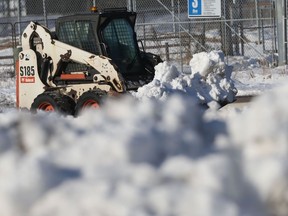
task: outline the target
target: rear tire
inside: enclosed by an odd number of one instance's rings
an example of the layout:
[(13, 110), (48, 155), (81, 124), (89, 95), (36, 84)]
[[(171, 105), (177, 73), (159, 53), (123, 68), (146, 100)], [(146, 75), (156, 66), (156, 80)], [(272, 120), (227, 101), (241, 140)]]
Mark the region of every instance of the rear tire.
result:
[(31, 106), (31, 110), (33, 113), (37, 113), (37, 111), (41, 110), (47, 112), (58, 112), (65, 115), (74, 115), (75, 109), (75, 103), (73, 99), (66, 95), (62, 95), (56, 92), (46, 92), (37, 96)]
[(84, 93), (80, 96), (76, 105), (75, 112), (75, 116), (78, 116), (83, 110), (88, 109), (98, 109), (102, 106), (103, 102), (106, 97), (107, 93), (104, 91), (98, 89), (96, 90), (91, 90)]

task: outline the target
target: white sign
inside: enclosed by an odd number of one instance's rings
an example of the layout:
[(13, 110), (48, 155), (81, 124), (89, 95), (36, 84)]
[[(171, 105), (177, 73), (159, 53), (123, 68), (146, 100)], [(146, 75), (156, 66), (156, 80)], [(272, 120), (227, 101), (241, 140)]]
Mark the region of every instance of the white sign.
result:
[(196, 17), (203, 18), (208, 17), (206, 18), (217, 17), (221, 17), (221, 0), (188, 0), (188, 16), (189, 18)]

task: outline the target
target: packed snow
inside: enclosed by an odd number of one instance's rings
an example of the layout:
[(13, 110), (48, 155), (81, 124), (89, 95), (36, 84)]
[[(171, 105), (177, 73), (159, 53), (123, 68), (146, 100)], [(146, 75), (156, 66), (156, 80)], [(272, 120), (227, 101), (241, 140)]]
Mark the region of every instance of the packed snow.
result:
[[(189, 71), (181, 73), (173, 63), (165, 62), (157, 65), (155, 79), (135, 93), (116, 100), (108, 100), (100, 110), (86, 111), (76, 118), (69, 116), (64, 117), (56, 113), (42, 113), (32, 114), (15, 110), (15, 77), (5, 75), (0, 84), (1, 111), (0, 120), (0, 216), (64, 216), (94, 215), (117, 216), (185, 216), (189, 215), (202, 216), (240, 216), (249, 215), (253, 216), (288, 215), (287, 155), (288, 151), (288, 104), (285, 99), (288, 95), (288, 87), (285, 83), (287, 75), (285, 66), (274, 68), (262, 67), (257, 59), (249, 59), (241, 57), (229, 59), (230, 64), (225, 63), (223, 54), (218, 51), (195, 54), (190, 62)], [(235, 109), (223, 114), (220, 106), (234, 101), (236, 93), (240, 95), (259, 95), (244, 110)], [(198, 104), (208, 104), (205, 108)], [(0, 74), (7, 74), (3, 69)]]

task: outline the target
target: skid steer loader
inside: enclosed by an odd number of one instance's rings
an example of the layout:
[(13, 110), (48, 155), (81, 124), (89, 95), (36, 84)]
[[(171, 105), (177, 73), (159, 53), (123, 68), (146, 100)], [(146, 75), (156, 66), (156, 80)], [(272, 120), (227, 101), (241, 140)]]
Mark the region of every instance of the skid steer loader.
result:
[(128, 11), (125, 9), (107, 9), (94, 13), (84, 14), (61, 17), (56, 20), (55, 26), (56, 32), (51, 32), (45, 27), (35, 22), (31, 22), (25, 29), (21, 37), (22, 46), (16, 61), (17, 89), (16, 87), (17, 107), (31, 110), (58, 111), (67, 114), (77, 114), (86, 107), (98, 108), (106, 96), (113, 96), (124, 93), (131, 90), (135, 90), (152, 80), (154, 76), (154, 66), (162, 61), (159, 56), (140, 50), (134, 29), (136, 18), (136, 13)]

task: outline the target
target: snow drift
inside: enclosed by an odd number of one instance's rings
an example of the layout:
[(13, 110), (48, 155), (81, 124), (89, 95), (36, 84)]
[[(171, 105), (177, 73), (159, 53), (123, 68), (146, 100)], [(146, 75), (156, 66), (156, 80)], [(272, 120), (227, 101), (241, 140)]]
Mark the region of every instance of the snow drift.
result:
[[(12, 216), (61, 215), (105, 215), (109, 216), (144, 215), (209, 215), (239, 216), (244, 215), (281, 215), (281, 212), (287, 214), (287, 144), (288, 104), (281, 98), (288, 96), (288, 88), (286, 87), (266, 95), (255, 102), (250, 109), (227, 120), (222, 119), (213, 111), (213, 118), (192, 101), (181, 94), (172, 96), (163, 101), (137, 101), (130, 97), (117, 101), (109, 101), (103, 109), (93, 112), (86, 112), (78, 118), (61, 117), (56, 114), (41, 114), (33, 115), (11, 111), (0, 115), (0, 135), (1, 139), (0, 152), (0, 198), (1, 204), (0, 215)], [(272, 98), (274, 102), (272, 106), (269, 102)]]

